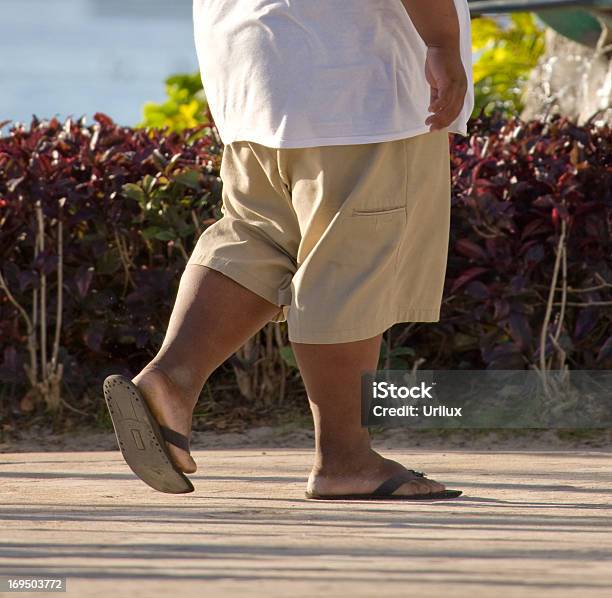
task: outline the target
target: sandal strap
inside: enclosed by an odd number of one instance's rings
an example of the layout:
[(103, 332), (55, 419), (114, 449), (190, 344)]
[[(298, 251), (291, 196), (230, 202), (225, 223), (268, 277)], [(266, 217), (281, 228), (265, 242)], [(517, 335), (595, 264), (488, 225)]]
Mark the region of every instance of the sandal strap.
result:
[(166, 441), (190, 453), (189, 439), (182, 434), (165, 426), (161, 425), (160, 424), (160, 428), (162, 435)]
[(408, 470), (397, 475), (393, 476), (381, 484), (372, 494), (374, 496), (391, 496), (399, 487), (408, 482), (414, 481), (416, 479), (425, 477), (424, 473), (413, 470)]

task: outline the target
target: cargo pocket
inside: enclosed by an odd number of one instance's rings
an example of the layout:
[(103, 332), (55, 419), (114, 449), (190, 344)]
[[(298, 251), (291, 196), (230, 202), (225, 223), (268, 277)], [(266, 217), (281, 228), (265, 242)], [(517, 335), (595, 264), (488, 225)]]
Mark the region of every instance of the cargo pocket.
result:
[(366, 276), (377, 278), (394, 274), (397, 266), (399, 250), (407, 222), (407, 206), (381, 209), (353, 209), (349, 212), (342, 215), (339, 224), (341, 229), (339, 237), (342, 243), (334, 260), (342, 264), (355, 266)]

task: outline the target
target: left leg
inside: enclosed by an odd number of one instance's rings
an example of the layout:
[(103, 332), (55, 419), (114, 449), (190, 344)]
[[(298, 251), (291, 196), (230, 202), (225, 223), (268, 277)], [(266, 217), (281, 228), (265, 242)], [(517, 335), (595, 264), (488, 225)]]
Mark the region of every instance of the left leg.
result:
[(293, 296), (287, 319), (289, 335), (308, 394), (315, 424), (316, 454), (307, 491), (316, 495), (369, 494), (391, 477), (402, 475), (412, 480), (396, 488), (395, 494), (427, 494), (445, 490), (439, 483), (412, 475), (401, 464), (384, 458), (371, 449), (368, 431), (361, 427), (361, 373), (377, 367), (382, 332), (395, 323), (405, 321), (438, 321), (446, 264), (450, 210), (450, 171), (448, 136), (444, 130), (418, 136), (381, 143), (310, 148), (286, 154), (286, 167), (292, 186), (292, 200), (304, 226), (296, 261), (299, 266), (292, 282)]
[[(189, 437), (191, 433), (192, 415), (203, 385), (213, 371), (269, 321), (279, 308), (218, 271), (196, 264), (188, 264), (181, 277), (179, 288), (164, 340), (157, 354), (132, 380), (142, 393), (157, 421)], [(196, 472), (196, 464), (191, 455), (182, 449), (168, 443), (168, 449), (178, 467), (186, 473)]]

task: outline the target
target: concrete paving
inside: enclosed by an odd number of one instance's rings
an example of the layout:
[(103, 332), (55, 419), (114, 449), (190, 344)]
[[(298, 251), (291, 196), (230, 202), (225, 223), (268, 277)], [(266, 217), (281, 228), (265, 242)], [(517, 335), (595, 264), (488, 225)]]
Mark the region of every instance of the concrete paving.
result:
[(429, 596), (433, 597), (612, 596), (612, 453), (603, 451), (539, 452), (424, 452), (390, 451), (391, 457), (465, 492), (465, 497), (445, 502), (321, 502), (305, 500), (303, 493), (311, 456), (306, 450), (248, 449), (194, 452), (200, 471), (191, 476), (197, 491), (181, 496), (159, 494), (137, 480), (117, 452), (0, 453), (0, 575), (66, 575), (68, 594), (80, 597), (224, 596), (342, 597)]

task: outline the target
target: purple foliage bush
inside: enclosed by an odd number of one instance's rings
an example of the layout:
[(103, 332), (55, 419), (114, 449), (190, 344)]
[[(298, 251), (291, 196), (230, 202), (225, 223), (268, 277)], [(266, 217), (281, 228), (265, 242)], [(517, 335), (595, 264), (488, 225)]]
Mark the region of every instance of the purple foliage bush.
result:
[[(565, 301), (560, 290), (555, 293), (544, 352), (547, 359), (555, 348), (551, 338), (559, 330), (557, 340), (571, 369), (607, 369), (611, 366), (612, 346), (612, 247), (611, 243), (612, 209), (612, 128), (580, 127), (559, 116), (547, 125), (536, 121), (502, 120), (494, 117), (473, 122), (470, 139), (462, 138), (454, 145), (452, 162), (453, 212), (444, 309), (436, 332), (440, 334), (441, 360), (445, 367), (504, 369), (521, 369), (540, 360), (540, 333), (544, 321), (561, 228), (565, 226)], [(556, 289), (562, 289), (563, 266), (560, 266)]]
[[(104, 114), (95, 114), (96, 123), (87, 127), (83, 122), (33, 121), (30, 127), (14, 127), (0, 141), (0, 269), (13, 296), (27, 312), (31, 312), (33, 290), (40, 288), (42, 272), (46, 275), (48, 288), (55, 289), (58, 260), (56, 221), (63, 219), (63, 294), (60, 359), (64, 365), (63, 386), (75, 404), (101, 401), (93, 399), (102, 378), (112, 371), (129, 371), (153, 356), (161, 342), (187, 252), (201, 230), (218, 216), (220, 148), (203, 126), (181, 134), (120, 127)], [(0, 288), (0, 383), (9, 388), (12, 399), (21, 399), (27, 390), (23, 367), (28, 361), (25, 325), (18, 311)], [(36, 223), (35, 201), (40, 200), (45, 222), (45, 248), (35, 256)], [(48, 339), (50, 343), (56, 311), (56, 293), (49, 293), (47, 304)]]
[[(185, 262), (202, 230), (220, 216), (221, 181), (218, 176), (222, 149), (214, 128), (200, 127), (179, 133), (122, 127), (103, 114), (96, 114), (93, 126), (80, 121), (33, 121), (30, 127), (13, 125), (0, 139), (0, 271), (14, 299), (30, 314), (35, 290), (40, 290), (42, 273), (46, 275), (48, 336), (50, 343), (57, 312), (58, 220), (63, 221), (60, 359), (64, 366), (62, 387), (72, 404), (87, 412), (99, 408), (99, 388), (103, 378), (110, 372), (137, 372), (159, 349)], [(611, 128), (579, 127), (559, 117), (547, 124), (502, 119), (496, 114), (471, 121), (469, 137), (454, 136), (452, 143), (452, 223), (449, 262), (440, 323), (399, 325), (393, 330), (387, 354), (409, 367), (417, 356), (425, 369), (523, 369), (540, 360), (540, 339), (562, 226), (566, 230), (565, 259), (559, 268), (558, 288), (552, 300), (545, 351), (547, 358), (561, 347), (571, 369), (608, 369), (612, 364), (611, 260), (612, 138)], [(23, 316), (0, 287), (0, 405), (4, 414), (18, 411), (29, 391), (23, 367), (29, 360)], [(38, 201), (44, 222), (44, 247), (35, 248), (39, 223), (35, 208)]]

